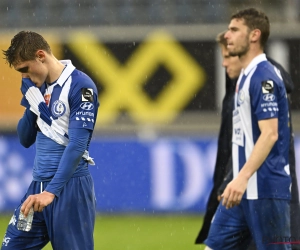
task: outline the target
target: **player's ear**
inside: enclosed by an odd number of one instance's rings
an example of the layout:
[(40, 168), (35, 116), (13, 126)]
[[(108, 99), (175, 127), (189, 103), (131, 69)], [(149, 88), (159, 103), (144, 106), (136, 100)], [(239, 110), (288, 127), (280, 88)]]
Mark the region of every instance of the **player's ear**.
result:
[(42, 62), (43, 64), (45, 60), (45, 52), (42, 50), (38, 50), (36, 53), (36, 59)]
[(255, 43), (258, 42), (261, 36), (261, 31), (259, 29), (255, 29), (251, 31), (250, 34), (250, 41), (251, 43)]

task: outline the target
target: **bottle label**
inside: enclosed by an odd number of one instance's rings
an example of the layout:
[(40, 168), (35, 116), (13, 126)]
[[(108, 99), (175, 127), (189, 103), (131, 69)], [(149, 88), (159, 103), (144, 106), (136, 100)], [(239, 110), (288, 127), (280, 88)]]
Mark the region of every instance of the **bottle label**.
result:
[(18, 230), (24, 231), (28, 231), (27, 232), (31, 230), (33, 217), (34, 214), (33, 207), (32, 207), (29, 212), (27, 217), (20, 211), (18, 219), (17, 226)]

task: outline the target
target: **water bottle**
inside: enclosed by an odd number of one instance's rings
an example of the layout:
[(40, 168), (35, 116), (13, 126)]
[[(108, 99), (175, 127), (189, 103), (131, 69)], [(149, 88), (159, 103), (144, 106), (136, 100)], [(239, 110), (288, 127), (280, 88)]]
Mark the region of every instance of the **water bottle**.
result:
[(33, 208), (32, 206), (26, 218), (20, 209), (20, 211), (18, 220), (17, 225), (17, 229), (23, 231), (27, 231), (27, 232), (31, 230), (33, 218), (34, 213)]

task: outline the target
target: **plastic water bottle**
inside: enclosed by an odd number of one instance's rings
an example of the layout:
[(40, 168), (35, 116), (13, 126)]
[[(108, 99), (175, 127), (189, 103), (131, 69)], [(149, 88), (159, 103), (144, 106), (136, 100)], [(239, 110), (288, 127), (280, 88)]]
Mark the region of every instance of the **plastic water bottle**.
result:
[(31, 230), (33, 218), (34, 213), (33, 208), (32, 206), (26, 218), (20, 209), (20, 211), (18, 220), (17, 225), (17, 229), (23, 231), (27, 231), (27, 232)]

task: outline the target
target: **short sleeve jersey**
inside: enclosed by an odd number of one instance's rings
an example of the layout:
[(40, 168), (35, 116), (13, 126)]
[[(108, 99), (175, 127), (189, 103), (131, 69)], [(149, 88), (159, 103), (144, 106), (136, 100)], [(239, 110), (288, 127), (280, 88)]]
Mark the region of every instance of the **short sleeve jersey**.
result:
[(259, 127), (258, 121), (275, 118), (278, 119), (278, 139), (274, 145), (266, 159), (260, 167), (252, 176), (249, 180), (247, 189), (243, 197), (248, 199), (271, 198), (290, 199), (290, 186), (289, 161), (288, 157), (289, 153), (289, 140), (290, 136), (288, 104), (286, 90), (279, 71), (273, 65), (267, 61), (265, 54), (261, 54), (253, 59), (246, 69), (241, 72), (237, 85), (235, 97), (235, 108), (233, 112), (233, 131), (232, 144), (233, 172), (235, 177), (246, 162), (251, 154), (256, 143), (261, 133)]

